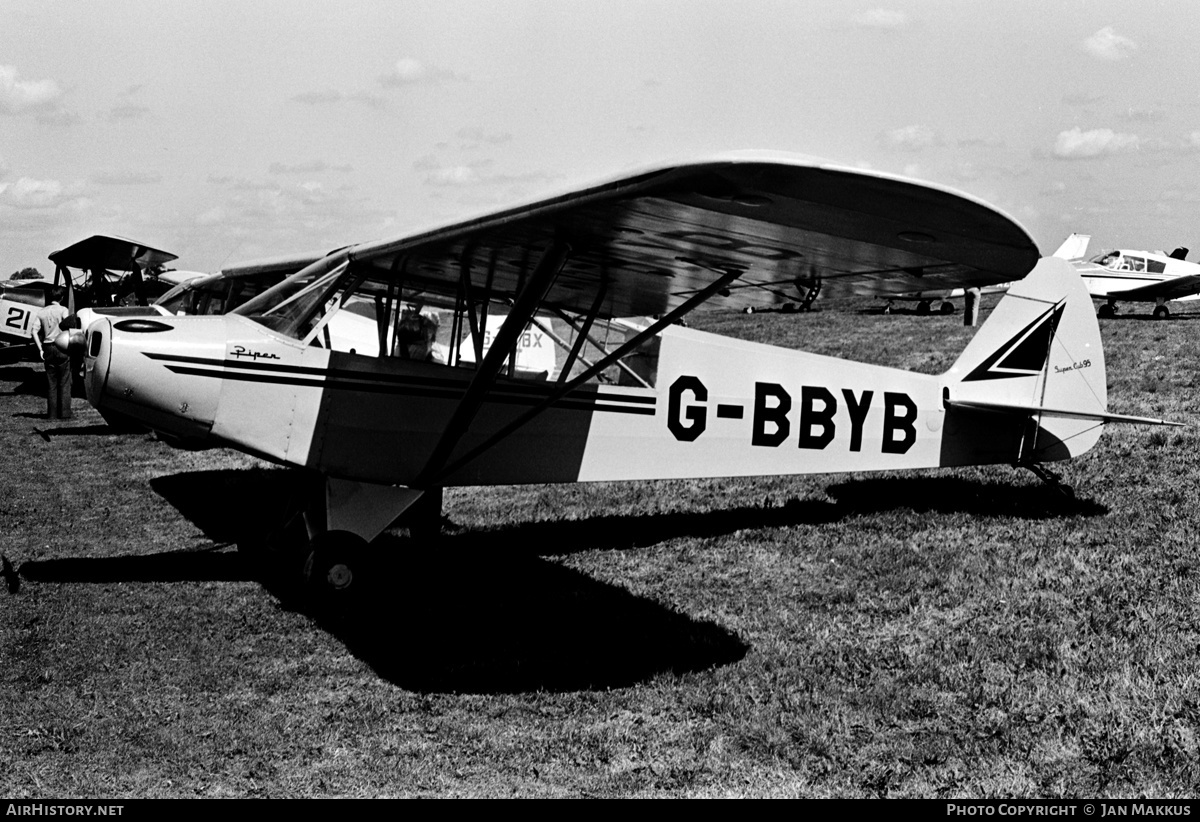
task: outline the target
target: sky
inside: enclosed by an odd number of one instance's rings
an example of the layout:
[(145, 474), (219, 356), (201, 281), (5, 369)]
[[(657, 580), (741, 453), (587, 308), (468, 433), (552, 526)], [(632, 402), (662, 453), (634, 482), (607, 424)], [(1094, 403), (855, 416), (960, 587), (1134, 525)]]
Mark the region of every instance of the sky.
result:
[(93, 0), (0, 0), (0, 276), (30, 265), (52, 274), (48, 254), (95, 233), (118, 234), (179, 255), (178, 268), (215, 272), (222, 264), (388, 238), (539, 198), (654, 164), (752, 148), (789, 152), (937, 183), (980, 197), (1018, 220), (1047, 255), (1071, 232), (1092, 234), (1092, 248), (1200, 249), (1200, 9), (1195, 0), (876, 0), (721, 0), (285, 0)]

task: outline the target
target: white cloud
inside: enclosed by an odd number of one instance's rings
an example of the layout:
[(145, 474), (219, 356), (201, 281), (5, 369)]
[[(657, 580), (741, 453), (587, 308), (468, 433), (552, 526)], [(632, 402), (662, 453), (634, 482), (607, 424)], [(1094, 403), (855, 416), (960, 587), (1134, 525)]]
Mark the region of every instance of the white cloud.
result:
[(1119, 61), (1132, 55), (1138, 49), (1137, 44), (1130, 39), (1116, 33), (1111, 26), (1106, 26), (1084, 40), (1082, 46), (1085, 51), (1098, 59), (1109, 61)]
[(0, 113), (17, 114), (27, 111), (34, 111), (54, 108), (62, 94), (56, 83), (52, 80), (27, 81), (18, 79), (17, 71), (14, 66), (0, 65)]
[(903, 12), (879, 8), (859, 12), (851, 16), (850, 20), (853, 25), (867, 28), (890, 29), (899, 29), (907, 25), (907, 15)]
[(198, 225), (210, 226), (220, 224), (226, 221), (227, 217), (227, 211), (221, 207), (217, 206), (209, 209), (198, 215), (195, 219), (195, 223)]
[(1060, 132), (1056, 139), (1053, 154), (1056, 158), (1067, 159), (1092, 158), (1107, 154), (1119, 153), (1138, 149), (1141, 144), (1137, 135), (1114, 132), (1110, 129), (1093, 129), (1086, 132), (1077, 127), (1067, 131)]
[(460, 186), (477, 184), (481, 179), (474, 169), (464, 165), (456, 165), (434, 169), (426, 178), (427, 183), (439, 186)]
[(396, 87), (427, 83), (436, 84), (445, 81), (458, 81), (467, 80), (465, 76), (459, 75), (447, 69), (427, 65), (413, 58), (401, 58), (392, 66), (390, 70), (378, 79), (381, 84), (388, 87)]
[(910, 125), (885, 132), (882, 136), (882, 141), (887, 145), (896, 148), (913, 151), (920, 150), (937, 144), (941, 141), (936, 132), (922, 125)]
[(1155, 108), (1146, 109), (1130, 107), (1120, 115), (1125, 119), (1135, 122), (1143, 122), (1152, 123), (1165, 121), (1167, 118), (1167, 113), (1161, 109)]
[(23, 176), (15, 182), (0, 184), (0, 203), (22, 209), (54, 208), (70, 200), (76, 193), (72, 187), (66, 186), (56, 180), (38, 180)]

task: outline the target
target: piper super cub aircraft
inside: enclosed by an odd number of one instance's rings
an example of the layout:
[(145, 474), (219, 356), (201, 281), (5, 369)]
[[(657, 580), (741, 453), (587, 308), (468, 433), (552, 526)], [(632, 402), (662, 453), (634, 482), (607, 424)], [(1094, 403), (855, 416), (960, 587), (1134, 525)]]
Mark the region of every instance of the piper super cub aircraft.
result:
[[(978, 200), (934, 186), (813, 161), (754, 154), (660, 167), (535, 203), (400, 238), (339, 249), (224, 316), (100, 318), (72, 343), (85, 347), (87, 396), (98, 409), (134, 416), (177, 442), (233, 448), (306, 471), (313, 491), (303, 505), (305, 578), (316, 596), (337, 601), (354, 589), (370, 543), (424, 496), (438, 514), (443, 486), (817, 473), (1010, 463), (1051, 477), (1042, 464), (1083, 454), (1096, 442), (1106, 421), (1159, 422), (1107, 413), (1104, 355), (1088, 292), (1066, 260), (1042, 259), (1028, 235), (1009, 218)], [(872, 295), (1009, 282), (1019, 279), (948, 373), (932, 376), (729, 339), (679, 326), (677, 321), (702, 304), (771, 307), (799, 288)], [(369, 355), (347, 350), (334, 339), (330, 320), (344, 310), (371, 317), (378, 335)], [(515, 355), (533, 328), (554, 342), (556, 356), (522, 364)]]

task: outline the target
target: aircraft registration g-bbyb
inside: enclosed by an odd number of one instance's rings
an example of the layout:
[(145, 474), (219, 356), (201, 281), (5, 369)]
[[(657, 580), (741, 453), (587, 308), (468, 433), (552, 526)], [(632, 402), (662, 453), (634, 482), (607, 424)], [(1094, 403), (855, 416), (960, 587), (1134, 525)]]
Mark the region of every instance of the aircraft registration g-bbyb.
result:
[[(1083, 454), (1097, 442), (1105, 422), (1162, 422), (1108, 413), (1102, 344), (1088, 293), (1068, 261), (1040, 256), (1025, 230), (981, 200), (931, 185), (809, 160), (754, 153), (663, 166), (538, 202), (400, 238), (339, 248), (224, 316), (99, 318), (76, 343), (85, 347), (87, 397), (102, 412), (134, 417), (183, 445), (229, 447), (307, 472), (312, 491), (303, 502), (305, 579), (319, 598), (347, 597), (374, 540), (403, 514), (424, 510), (426, 523), (438, 520), (442, 487), (896, 470), (1008, 463), (1052, 477), (1042, 464)], [(797, 293), (888, 295), (932, 288), (978, 287), (1016, 281), (949, 372), (927, 375), (731, 339), (683, 327), (677, 322), (702, 303), (738, 309), (779, 305)], [(366, 350), (338, 339), (332, 319), (342, 311), (372, 320), (375, 338)]]

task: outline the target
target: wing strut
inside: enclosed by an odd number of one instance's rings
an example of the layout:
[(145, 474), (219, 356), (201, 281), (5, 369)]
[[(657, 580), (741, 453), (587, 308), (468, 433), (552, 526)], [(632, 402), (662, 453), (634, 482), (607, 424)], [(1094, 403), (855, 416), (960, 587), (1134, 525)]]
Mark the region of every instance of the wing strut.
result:
[(454, 448), (473, 420), (515, 343), (542, 302), (568, 258), (570, 245), (557, 238), (543, 255), (508, 316), (501, 326), (491, 346), (480, 362), (462, 400), (455, 410), (414, 485), (420, 489), (436, 484), (428, 482), (431, 477), (445, 473), (442, 469)]
[[(607, 293), (608, 279), (607, 270), (603, 270), (601, 276), (601, 281), (594, 301), (583, 324), (582, 330), (577, 328), (577, 338), (574, 345), (571, 349), (559, 375), (558, 384), (565, 382), (586, 341), (586, 336), (598, 315), (604, 299)], [(590, 362), (584, 365), (590, 367)]]
[(719, 279), (697, 292), (669, 313), (664, 315), (643, 331), (598, 361), (574, 379), (558, 387), (543, 401), (502, 428), (467, 454), (442, 468), (434, 477), (434, 481), (429, 485), (440, 485), (443, 479), (524, 425), (562, 397), (607, 367), (709, 298), (726, 287), (744, 273), (741, 268), (726, 270)]
[[(589, 342), (597, 349), (601, 351), (607, 351), (606, 346), (591, 336), (590, 329), (580, 329), (568, 315), (560, 310), (554, 312), (574, 330), (579, 336)], [(616, 366), (634, 380), (647, 388), (651, 387), (645, 380), (626, 364), (618, 359)], [(586, 367), (591, 368), (592, 364), (580, 355), (579, 359)], [(539, 325), (543, 331), (547, 331), (554, 340), (553, 332)]]

